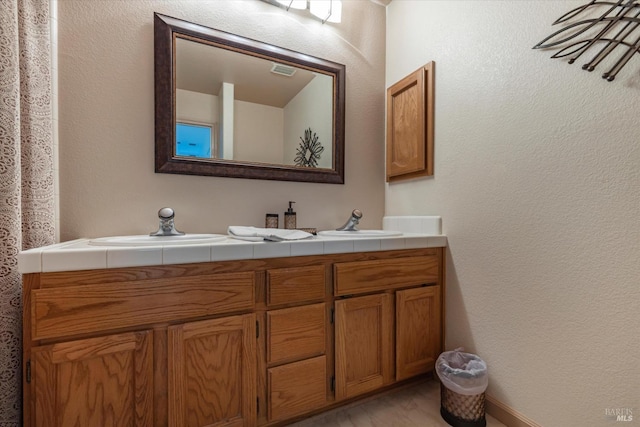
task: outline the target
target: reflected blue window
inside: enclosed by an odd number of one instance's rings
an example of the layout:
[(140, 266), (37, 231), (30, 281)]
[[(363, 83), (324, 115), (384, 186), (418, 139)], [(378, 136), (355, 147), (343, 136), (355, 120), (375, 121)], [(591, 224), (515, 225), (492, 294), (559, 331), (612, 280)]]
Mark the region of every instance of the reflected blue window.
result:
[(176, 147), (176, 156), (184, 156), (210, 158), (211, 156), (212, 126), (184, 123), (177, 123), (176, 130), (176, 138), (177, 142)]

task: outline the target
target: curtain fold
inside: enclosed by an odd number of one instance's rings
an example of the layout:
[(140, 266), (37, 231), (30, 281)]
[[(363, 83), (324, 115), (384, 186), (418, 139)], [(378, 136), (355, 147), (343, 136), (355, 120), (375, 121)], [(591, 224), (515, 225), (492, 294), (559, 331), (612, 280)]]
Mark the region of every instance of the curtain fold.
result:
[(21, 278), (17, 268), (17, 255), (20, 250), (52, 244), (55, 240), (55, 212), (51, 74), (51, 48), (50, 0), (0, 0), (0, 265), (0, 427), (19, 426), (21, 421), (22, 381), (22, 291)]

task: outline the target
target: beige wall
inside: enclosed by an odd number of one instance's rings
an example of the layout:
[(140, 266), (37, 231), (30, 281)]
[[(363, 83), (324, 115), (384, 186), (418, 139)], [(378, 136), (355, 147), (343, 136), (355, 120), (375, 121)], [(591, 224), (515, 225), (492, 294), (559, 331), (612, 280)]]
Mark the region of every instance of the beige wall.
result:
[(436, 61), (435, 144), (435, 177), (386, 185), (386, 214), (442, 214), (443, 228), (449, 239), (447, 274), (447, 348), (462, 346), (487, 360), (490, 377), (488, 393), (542, 425), (549, 426), (603, 427), (621, 424), (605, 416), (606, 408), (633, 408), (633, 421), (640, 417), (640, 309), (640, 125), (640, 55), (635, 55), (613, 84), (601, 79), (602, 67), (591, 74), (580, 69), (582, 63), (571, 65), (530, 48), (557, 28), (550, 25), (559, 16), (585, 1), (392, 1), (387, 17), (387, 87), (430, 60)]
[(283, 164), (284, 113), (282, 108), (236, 100), (234, 104), (234, 158), (239, 160), (266, 163)]
[(326, 92), (327, 86), (331, 87), (332, 79), (325, 75), (316, 75), (284, 108), (285, 125), (284, 136), (284, 164), (294, 164), (297, 151), (305, 135), (305, 130), (311, 128), (324, 148), (318, 163), (318, 168), (332, 168), (332, 144), (331, 140), (333, 136), (332, 117), (332, 91)]
[[(62, 240), (83, 237), (147, 233), (156, 227), (157, 211), (161, 206), (171, 206), (177, 211), (177, 227), (188, 232), (225, 232), (228, 225), (263, 225), (265, 212), (284, 212), (289, 200), (295, 200), (299, 227), (334, 228), (342, 224), (354, 207), (364, 211), (363, 225), (368, 228), (380, 228), (383, 214), (384, 174), (384, 43), (385, 11), (382, 6), (368, 1), (350, 1), (344, 3), (343, 24), (323, 24), (302, 12), (288, 12), (257, 0), (117, 1), (58, 0), (59, 61), (60, 207)], [(209, 26), (304, 53), (321, 57), (346, 65), (346, 185), (301, 183), (158, 174), (154, 172), (153, 29), (153, 11)]]
[(194, 122), (212, 125), (217, 124), (219, 120), (218, 113), (219, 105), (218, 96), (181, 89), (176, 89), (176, 120), (181, 121)]

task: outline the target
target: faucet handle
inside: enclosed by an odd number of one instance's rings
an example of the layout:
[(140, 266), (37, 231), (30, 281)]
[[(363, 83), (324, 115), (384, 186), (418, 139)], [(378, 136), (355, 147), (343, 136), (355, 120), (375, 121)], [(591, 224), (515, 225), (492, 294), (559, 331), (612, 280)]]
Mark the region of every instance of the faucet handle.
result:
[(338, 231), (359, 231), (357, 227), (358, 224), (363, 215), (359, 209), (354, 209), (351, 214), (350, 218), (347, 221), (343, 226), (336, 229)]
[(158, 212), (158, 216), (160, 220), (169, 220), (174, 218), (175, 217), (175, 213), (173, 209), (169, 207), (162, 207)]

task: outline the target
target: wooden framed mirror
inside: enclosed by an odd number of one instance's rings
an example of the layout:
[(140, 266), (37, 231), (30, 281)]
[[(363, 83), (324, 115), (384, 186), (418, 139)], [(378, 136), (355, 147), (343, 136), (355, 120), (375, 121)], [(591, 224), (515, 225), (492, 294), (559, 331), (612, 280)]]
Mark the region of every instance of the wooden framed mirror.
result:
[(183, 174), (273, 180), (344, 184), (345, 86), (345, 65), (339, 64), (157, 13), (154, 17), (155, 91), (155, 172), (161, 173)]

